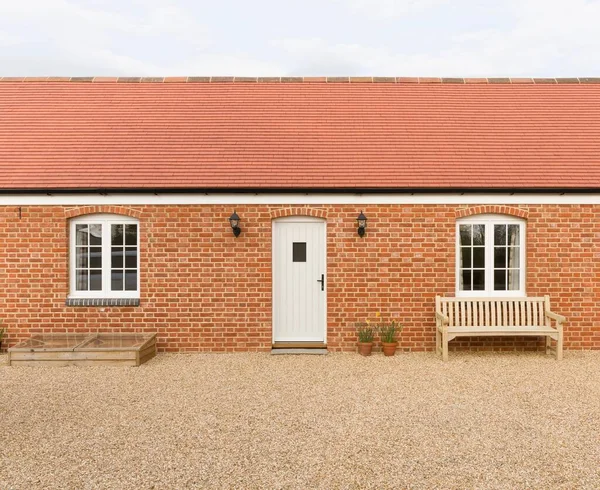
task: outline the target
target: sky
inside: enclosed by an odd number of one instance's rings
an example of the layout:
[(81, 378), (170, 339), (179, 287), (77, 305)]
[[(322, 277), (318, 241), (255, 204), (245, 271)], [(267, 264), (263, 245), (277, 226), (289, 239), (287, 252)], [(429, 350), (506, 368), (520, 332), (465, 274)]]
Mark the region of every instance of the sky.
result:
[(0, 76), (413, 76), (470, 77), (587, 77), (600, 75), (600, 1), (558, 0), (265, 0), (0, 0)]

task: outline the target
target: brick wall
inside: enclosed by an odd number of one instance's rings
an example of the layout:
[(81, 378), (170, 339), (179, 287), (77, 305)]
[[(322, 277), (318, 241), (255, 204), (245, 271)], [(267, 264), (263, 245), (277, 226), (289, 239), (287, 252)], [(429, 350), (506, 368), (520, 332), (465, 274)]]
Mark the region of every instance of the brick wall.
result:
[[(527, 218), (527, 293), (532, 296), (550, 294), (554, 310), (569, 317), (565, 329), (565, 349), (600, 349), (600, 322), (596, 314), (600, 297), (600, 247), (600, 206), (582, 205), (500, 207), (431, 205), (375, 205), (362, 208), (369, 220), (365, 238), (357, 236), (355, 219), (361, 209), (353, 205), (331, 205), (289, 208), (285, 206), (235, 206), (242, 220), (243, 233), (235, 240), (227, 220), (234, 206), (156, 206), (71, 208), (63, 206), (41, 207), (36, 206), (18, 207), (0, 207), (0, 317), (9, 331), (5, 344), (11, 345), (35, 332), (158, 331), (160, 351), (267, 351), (271, 344), (271, 224), (274, 217), (301, 214), (326, 217), (328, 229), (328, 344), (331, 350), (354, 350), (356, 341), (354, 323), (381, 311), (383, 315), (397, 314), (405, 327), (400, 344), (407, 351), (434, 350), (434, 295), (454, 295), (455, 274), (455, 224), (457, 217), (480, 212), (502, 212)], [(141, 305), (137, 307), (65, 307), (68, 290), (68, 218), (91, 212), (109, 212), (132, 215), (140, 218), (141, 264)], [(537, 339), (502, 338), (488, 339), (471, 338), (453, 342), (454, 348), (491, 349), (538, 349), (543, 344)]]

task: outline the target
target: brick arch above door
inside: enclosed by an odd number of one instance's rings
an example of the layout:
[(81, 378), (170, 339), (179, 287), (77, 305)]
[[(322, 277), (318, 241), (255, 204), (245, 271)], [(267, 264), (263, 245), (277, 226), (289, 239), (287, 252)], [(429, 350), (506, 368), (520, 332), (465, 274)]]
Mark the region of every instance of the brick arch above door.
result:
[(277, 218), (293, 216), (309, 216), (317, 218), (327, 218), (327, 210), (320, 208), (297, 206), (287, 206), (289, 207), (274, 208), (270, 210), (271, 218)]

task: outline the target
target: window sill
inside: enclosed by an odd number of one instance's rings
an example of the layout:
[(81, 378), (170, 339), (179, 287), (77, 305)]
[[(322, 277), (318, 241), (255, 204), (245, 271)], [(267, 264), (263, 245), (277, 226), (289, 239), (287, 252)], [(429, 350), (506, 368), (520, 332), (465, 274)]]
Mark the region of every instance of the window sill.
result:
[(78, 307), (99, 306), (140, 306), (140, 298), (66, 298), (66, 306)]

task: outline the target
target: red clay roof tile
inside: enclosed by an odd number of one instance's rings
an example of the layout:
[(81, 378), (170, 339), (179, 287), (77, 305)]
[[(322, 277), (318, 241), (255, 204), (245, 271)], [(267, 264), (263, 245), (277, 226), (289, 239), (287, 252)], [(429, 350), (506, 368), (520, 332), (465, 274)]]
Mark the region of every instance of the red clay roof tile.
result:
[(366, 78), (272, 78), (194, 77), (117, 79), (84, 77), (64, 81), (54, 78), (42, 79), (5, 78), (0, 81), (0, 189), (199, 188), (245, 189), (276, 188), (367, 189), (600, 188), (600, 79), (552, 79), (551, 83), (528, 79), (410, 79), (373, 77), (370, 84)]

